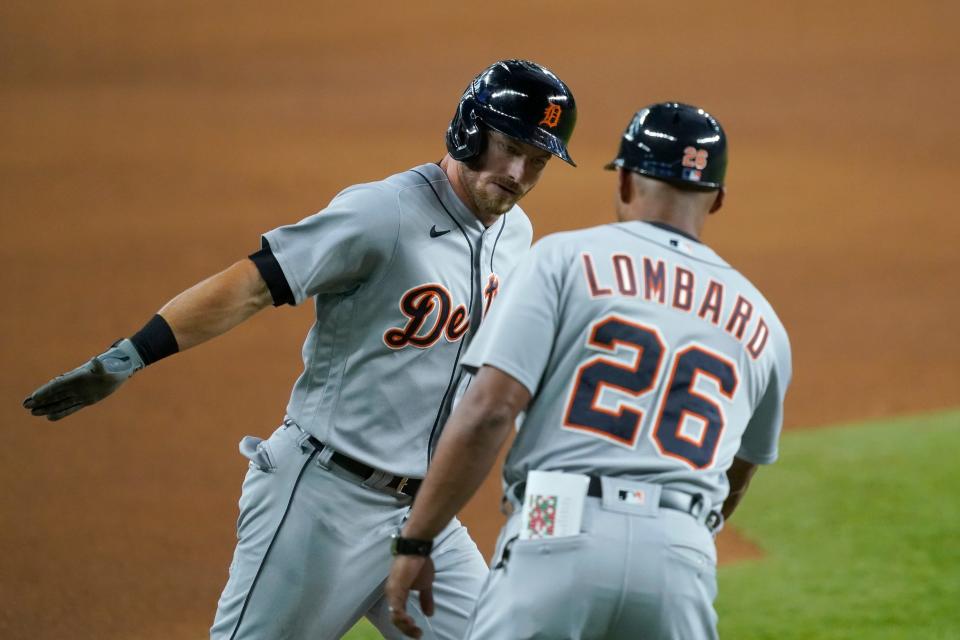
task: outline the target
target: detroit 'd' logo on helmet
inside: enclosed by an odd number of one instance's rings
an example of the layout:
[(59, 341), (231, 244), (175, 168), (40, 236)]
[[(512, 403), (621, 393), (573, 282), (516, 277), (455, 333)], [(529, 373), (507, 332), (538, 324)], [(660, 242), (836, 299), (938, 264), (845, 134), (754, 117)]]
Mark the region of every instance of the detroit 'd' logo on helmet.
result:
[(470, 322), (466, 305), (461, 304), (454, 306), (450, 292), (442, 285), (437, 283), (428, 283), (411, 289), (404, 293), (400, 301), (399, 308), (408, 319), (404, 327), (388, 329), (383, 335), (383, 341), (386, 346), (395, 350), (401, 349), (409, 345), (422, 349), (431, 347), (444, 336), (450, 342), (457, 342), (469, 329)]
[(551, 128), (555, 128), (559, 124), (560, 118), (562, 114), (562, 110), (560, 106), (553, 103), (549, 103), (544, 112), (544, 118), (537, 124), (541, 125), (545, 125)]

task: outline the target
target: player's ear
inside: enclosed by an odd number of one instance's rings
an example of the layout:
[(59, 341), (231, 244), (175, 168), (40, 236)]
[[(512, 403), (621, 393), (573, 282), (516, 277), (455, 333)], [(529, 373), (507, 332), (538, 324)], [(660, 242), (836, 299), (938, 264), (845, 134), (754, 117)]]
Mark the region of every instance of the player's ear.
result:
[(630, 171), (619, 167), (618, 172), (618, 190), (620, 202), (626, 204), (630, 202), (633, 197), (634, 186)]
[(716, 198), (714, 202), (709, 211), (710, 214), (717, 212), (722, 206), (724, 201), (725, 193), (725, 187), (722, 187), (718, 190)]

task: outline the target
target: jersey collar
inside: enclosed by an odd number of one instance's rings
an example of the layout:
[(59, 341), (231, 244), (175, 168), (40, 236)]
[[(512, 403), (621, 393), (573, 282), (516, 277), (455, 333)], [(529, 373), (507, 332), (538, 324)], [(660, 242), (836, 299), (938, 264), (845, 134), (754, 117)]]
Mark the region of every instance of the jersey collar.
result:
[(642, 221), (647, 224), (652, 225), (666, 231), (680, 235), (690, 240), (699, 244), (703, 243), (694, 236), (671, 225), (660, 221)]
[[(437, 163), (431, 163), (415, 168), (421, 173), (429, 178), (434, 187), (438, 197), (445, 208), (463, 227), (482, 234), (488, 230), (460, 198), (453, 189), (445, 172)], [(492, 225), (491, 228), (498, 226)]]

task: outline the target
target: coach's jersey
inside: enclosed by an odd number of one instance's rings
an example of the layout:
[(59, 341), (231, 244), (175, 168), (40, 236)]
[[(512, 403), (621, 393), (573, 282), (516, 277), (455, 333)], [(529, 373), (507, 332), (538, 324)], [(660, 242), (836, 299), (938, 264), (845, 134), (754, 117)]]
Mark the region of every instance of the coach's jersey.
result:
[(717, 504), (728, 495), (725, 473), (735, 455), (758, 465), (775, 461), (782, 418), (782, 403), (791, 374), (791, 352), (786, 332), (769, 303), (749, 282), (708, 247), (667, 226), (632, 221), (550, 236), (539, 242), (514, 272), (463, 362), (469, 370), (487, 363), (507, 373), (525, 386), (534, 397), (503, 469), (507, 485), (523, 479), (529, 470), (549, 470), (628, 477), (707, 494)]
[(291, 226), (282, 226), (262, 236), (279, 265), (295, 304), (315, 297), (316, 320), (303, 347), (304, 370), (296, 383), (286, 412), (304, 429), (333, 448), (367, 464), (398, 475), (422, 477), (426, 471), (429, 442), (442, 426), (458, 377), (458, 361), (498, 290), (500, 278), (528, 251), (533, 232), (526, 214), (516, 206), (487, 229), (456, 195), (439, 165), (427, 164), (374, 183), (352, 186), (336, 196), (326, 209)]

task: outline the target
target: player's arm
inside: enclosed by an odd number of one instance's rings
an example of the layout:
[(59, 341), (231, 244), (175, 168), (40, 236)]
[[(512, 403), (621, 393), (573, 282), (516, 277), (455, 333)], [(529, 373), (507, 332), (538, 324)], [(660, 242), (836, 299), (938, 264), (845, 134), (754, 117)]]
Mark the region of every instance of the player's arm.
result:
[(273, 303), (273, 298), (267, 284), (252, 260), (246, 259), (237, 262), (225, 270), (197, 284), (178, 295), (161, 308), (159, 314), (169, 326), (177, 343), (180, 352), (207, 341), (228, 331), (248, 319), (256, 313)]
[(509, 275), (509, 284), (493, 305), (463, 361), (469, 367), (481, 368), (445, 426), (434, 457), (396, 547), (397, 551), (386, 586), (387, 601), (392, 613), (392, 622), (408, 636), (420, 638), (420, 631), (406, 611), (406, 600), (411, 590), (418, 590), (424, 614), (432, 613), (432, 564), (428, 556), (408, 554), (429, 550), (435, 537), (475, 492), (492, 467), (521, 410), (525, 410), (538, 388), (553, 349), (559, 325), (559, 311), (567, 266), (579, 256), (575, 249), (554, 237), (541, 240)]
[(282, 226), (263, 234), (261, 250), (180, 294), (163, 307), (137, 334), (117, 342), (109, 349), (80, 367), (54, 379), (36, 391), (24, 401), (24, 406), (34, 414), (57, 420), (108, 396), (138, 370), (162, 358), (197, 345), (228, 331), (268, 305), (299, 304), (316, 295), (342, 293), (354, 288), (375, 274), (384, 272), (399, 238), (399, 219), (395, 193), (368, 187), (354, 187), (341, 192), (325, 209), (294, 224)]
[(733, 462), (726, 475), (729, 485), (729, 493), (722, 506), (721, 510), (725, 521), (729, 519), (745, 495), (749, 486), (750, 482), (759, 466), (749, 462), (741, 458), (735, 457)]
[(518, 415), (530, 401), (529, 391), (514, 378), (494, 367), (483, 366), (446, 425), (425, 480), (418, 493), (418, 498), (403, 529), (403, 537), (428, 540), (435, 538), (472, 496), (488, 474)]
[(724, 519), (730, 518), (746, 493), (749, 485), (760, 464), (771, 464), (777, 459), (778, 442), (783, 422), (784, 399), (792, 375), (792, 359), (790, 345), (785, 331), (777, 320), (771, 335), (770, 347), (776, 355), (760, 400), (749, 421), (741, 439), (741, 446), (726, 474), (730, 491), (721, 509)]
[(571, 259), (569, 246), (553, 238), (542, 239), (509, 275), (510, 282), (489, 313), (463, 360), (464, 365), (481, 368), (445, 426), (427, 476), (417, 495), (417, 499), (402, 532), (403, 537), (431, 541), (475, 492), (493, 465), (497, 454), (520, 412), (526, 408), (538, 386), (552, 351), (559, 324), (560, 293), (563, 288), (563, 276)]
[(273, 302), (271, 291), (253, 260), (244, 259), (181, 293), (168, 303), (134, 336), (120, 340), (103, 353), (77, 368), (54, 379), (36, 390), (23, 402), (23, 406), (36, 416), (45, 416), (50, 420), (58, 420), (109, 396), (137, 371), (157, 360), (200, 344), (233, 328)]
[[(444, 428), (433, 460), (401, 535), (405, 538), (426, 541), (432, 541), (474, 494), (495, 463), (498, 452), (507, 438), (517, 416), (530, 402), (530, 392), (515, 379), (496, 368), (483, 366)], [(416, 555), (397, 555), (386, 585), (386, 593), (394, 624), (410, 637), (418, 638), (422, 634), (404, 608), (410, 589), (419, 591), (421, 606), (427, 616), (433, 612), (432, 585), (432, 565), (428, 557)]]

